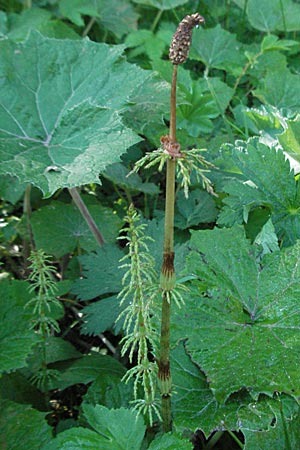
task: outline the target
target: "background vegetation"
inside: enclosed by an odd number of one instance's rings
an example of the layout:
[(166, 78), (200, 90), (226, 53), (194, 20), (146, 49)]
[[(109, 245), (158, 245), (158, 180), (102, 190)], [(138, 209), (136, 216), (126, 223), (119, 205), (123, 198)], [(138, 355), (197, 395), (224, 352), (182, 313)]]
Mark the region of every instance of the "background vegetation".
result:
[[(300, 291), (300, 192), (298, 178), (300, 155), (300, 2), (295, 0), (94, 0), (0, 0), (0, 167), (1, 227), (0, 338), (1, 446), (7, 449), (164, 449), (245, 448), (299, 449), (300, 341), (299, 295)], [(159, 274), (163, 236), (165, 175), (154, 166), (126, 177), (139, 158), (160, 147), (160, 137), (168, 133), (170, 86), (173, 68), (168, 59), (169, 44), (181, 18), (196, 11), (205, 17), (206, 24), (194, 32), (189, 61), (178, 68), (177, 111), (177, 138), (183, 149), (204, 149), (204, 157), (216, 167), (207, 173), (217, 196), (210, 195), (195, 177), (187, 199), (178, 184), (175, 213), (176, 270), (178, 281), (185, 283), (184, 306), (173, 308), (171, 322), (173, 394), (173, 433), (161, 434), (159, 418), (141, 414), (132, 409), (134, 397), (133, 381), (120, 381), (135, 362), (121, 354), (123, 327), (119, 297), (125, 269), (119, 267), (129, 246), (117, 236), (128, 236), (128, 205), (134, 204), (146, 234), (153, 239), (146, 242)], [(159, 329), (155, 304), (151, 316)]]

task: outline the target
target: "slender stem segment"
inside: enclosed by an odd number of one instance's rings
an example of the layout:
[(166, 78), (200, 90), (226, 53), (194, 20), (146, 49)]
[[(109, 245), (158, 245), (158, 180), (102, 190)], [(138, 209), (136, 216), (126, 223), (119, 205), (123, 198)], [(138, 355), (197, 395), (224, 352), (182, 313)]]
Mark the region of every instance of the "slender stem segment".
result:
[[(162, 399), (162, 409), (163, 431), (166, 432), (171, 431), (172, 427), (171, 406), (171, 395), (172, 383), (170, 365), (170, 325), (171, 309), (170, 292), (173, 288), (175, 284), (174, 255), (174, 216), (175, 194), (175, 181), (176, 159), (170, 158), (167, 162), (166, 185), (165, 222), (165, 229), (163, 255), (163, 262), (161, 272), (160, 286), (163, 292), (162, 304), (161, 323), (160, 353), (158, 378), (160, 386)], [(169, 135), (171, 144), (176, 142), (176, 92), (177, 66), (174, 64), (171, 92), (171, 100), (170, 133)]]
[(69, 192), (75, 204), (84, 218), (92, 233), (99, 245), (102, 246), (105, 242), (105, 241), (102, 235), (95, 222), (83, 201), (77, 189), (75, 188), (68, 188)]

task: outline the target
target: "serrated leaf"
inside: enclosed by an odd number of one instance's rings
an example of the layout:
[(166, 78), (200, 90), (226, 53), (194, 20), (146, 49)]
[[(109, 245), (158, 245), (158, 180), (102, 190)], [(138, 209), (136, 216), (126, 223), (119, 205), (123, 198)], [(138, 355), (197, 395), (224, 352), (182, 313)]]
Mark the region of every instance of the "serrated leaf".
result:
[(111, 244), (106, 244), (98, 249), (97, 253), (93, 253), (89, 255), (81, 256), (79, 259), (83, 267), (83, 274), (84, 278), (76, 281), (71, 292), (78, 296), (80, 300), (87, 300), (92, 299), (104, 294), (111, 293), (115, 293), (120, 291), (122, 286), (122, 278), (124, 274), (124, 269), (120, 268), (120, 260), (124, 255), (120, 249), (116, 246)]
[(232, 73), (239, 74), (246, 61), (246, 60), (241, 51), (241, 44), (236, 39), (235, 35), (221, 28), (218, 24), (215, 28), (205, 29), (201, 28), (194, 33), (193, 37), (190, 57), (201, 61), (209, 68), (216, 68), (226, 70)]
[(286, 120), (285, 124), (285, 128), (283, 133), (277, 135), (278, 140), (284, 149), (288, 154), (299, 162), (300, 160), (300, 116), (299, 114), (292, 120)]
[(64, 389), (75, 384), (80, 383), (87, 384), (95, 380), (101, 373), (105, 374), (108, 373), (122, 377), (125, 372), (125, 368), (114, 358), (110, 356), (93, 353), (76, 360), (69, 368), (64, 371), (58, 379), (54, 381), (55, 387), (60, 389)]
[(296, 31), (300, 29), (299, 17), (300, 11), (300, 6), (290, 0), (265, 0), (261, 2), (258, 0), (249, 0), (247, 3), (247, 14), (250, 24), (255, 28), (261, 31), (264, 31), (269, 33), (276, 30), (285, 31)]
[(93, 335), (99, 335), (99, 333), (102, 333), (107, 330), (112, 328), (115, 322), (121, 311), (120, 306), (120, 299), (116, 296), (110, 296), (112, 297), (105, 298), (99, 301), (93, 303), (83, 308), (82, 312), (84, 315), (84, 319), (83, 324), (80, 331), (84, 334)]
[(258, 88), (254, 91), (254, 95), (258, 97), (263, 103), (269, 104), (279, 109), (281, 108), (291, 112), (298, 112), (300, 107), (300, 100), (298, 94), (300, 87), (300, 76), (293, 74), (286, 68), (283, 68), (279, 70), (269, 70), (266, 75), (262, 78)]
[(93, 450), (97, 449), (106, 450), (112, 449), (112, 448), (104, 437), (93, 431), (89, 429), (80, 427), (76, 427), (62, 432), (58, 434), (56, 438), (46, 445), (41, 448), (41, 450)]
[(28, 361), (31, 370), (38, 369), (42, 368), (43, 363), (50, 364), (55, 362), (81, 358), (82, 354), (75, 349), (70, 342), (66, 341), (59, 337), (49, 336), (43, 343), (45, 346), (44, 353), (41, 352), (41, 348), (39, 345), (35, 350), (35, 351)]
[[(231, 394), (244, 388), (255, 394), (262, 392), (271, 396), (275, 391), (284, 392), (296, 397), (300, 391), (300, 386), (298, 374), (300, 366), (297, 356), (300, 344), (299, 296), (300, 292), (300, 270), (298, 263), (300, 252), (300, 241), (293, 247), (268, 255), (261, 262), (257, 261), (254, 249), (245, 239), (241, 228), (235, 227), (231, 229), (220, 229), (193, 232), (191, 245), (194, 250), (188, 260), (188, 270), (198, 276), (201, 281), (196, 281), (187, 301), (184, 314), (176, 313), (174, 339), (188, 337), (186, 347), (192, 358), (204, 371), (218, 401), (224, 401)], [(202, 296), (204, 282), (206, 286), (206, 295)]]
[(0, 321), (2, 324), (0, 332), (0, 373), (12, 371), (26, 366), (26, 359), (31, 352), (34, 346), (38, 341), (38, 336), (31, 328), (31, 319), (30, 310), (25, 308), (26, 303), (33, 297), (28, 292), (29, 283), (19, 281), (1, 281), (0, 286), (0, 302), (1, 306), (0, 311), (1, 316)]
[(152, 442), (148, 448), (151, 450), (191, 450), (194, 448), (190, 440), (187, 439), (181, 436), (180, 434), (176, 433), (168, 433), (161, 436), (159, 436), (153, 441)]
[(52, 428), (50, 427), (45, 419), (45, 414), (32, 408), (31, 406), (23, 405), (8, 401), (1, 401), (0, 435), (0, 445), (2, 449), (17, 450), (22, 448), (31, 449), (39, 449), (52, 439)]
[[(119, 59), (123, 50), (122, 46), (110, 46), (89, 41), (56, 40), (43, 37), (37, 33), (32, 33), (24, 43), (18, 44), (5, 40), (0, 42), (0, 50), (2, 54), (0, 67), (1, 81), (0, 102), (2, 106), (0, 112), (1, 123), (0, 146), (1, 172), (16, 175), (23, 182), (30, 182), (36, 185), (46, 194), (50, 194), (60, 187), (72, 187), (87, 183), (99, 183), (99, 174), (110, 164), (119, 160), (121, 155), (129, 147), (141, 139), (123, 125), (118, 112), (122, 107), (133, 89), (148, 77), (142, 70)], [(106, 73), (110, 73), (110, 77), (106, 77)]]
[(249, 212), (259, 206), (267, 207), (271, 212), (271, 218), (279, 239), (287, 246), (293, 243), (300, 238), (300, 217), (299, 210), (300, 192), (299, 183), (294, 179), (294, 175), (290, 168), (290, 164), (281, 150), (276, 150), (265, 145), (256, 138), (252, 138), (245, 143), (238, 141), (235, 146), (228, 146), (232, 153), (233, 164), (239, 168), (241, 173), (240, 180), (233, 180), (226, 183), (224, 189), (229, 195), (224, 201), (225, 206), (218, 219), (219, 224), (230, 225), (247, 221)]
[[(77, 208), (73, 205), (56, 201), (43, 207), (32, 214), (31, 223), (36, 244), (38, 248), (42, 248), (46, 253), (55, 255), (58, 258), (68, 253), (71, 253), (79, 247), (87, 251), (96, 250), (99, 245), (96, 241), (84, 219)], [(104, 237), (106, 242), (114, 242), (118, 235), (122, 222), (113, 212), (110, 208), (104, 207), (99, 204), (87, 204), (88, 209)]]
[(205, 191), (199, 189), (195, 189), (189, 193), (189, 197), (187, 199), (183, 192), (179, 192), (176, 202), (177, 209), (179, 213), (175, 217), (175, 226), (181, 229), (186, 229), (190, 227), (199, 225), (201, 223), (206, 223), (213, 222), (217, 216), (217, 212), (215, 204), (213, 198)]
[(84, 403), (83, 408), (84, 414), (90, 425), (99, 433), (104, 436), (109, 443), (109, 447), (118, 450), (139, 450), (144, 437), (146, 428), (143, 419), (141, 415), (137, 416), (137, 412), (123, 408), (110, 410), (104, 406), (100, 405), (93, 406)]

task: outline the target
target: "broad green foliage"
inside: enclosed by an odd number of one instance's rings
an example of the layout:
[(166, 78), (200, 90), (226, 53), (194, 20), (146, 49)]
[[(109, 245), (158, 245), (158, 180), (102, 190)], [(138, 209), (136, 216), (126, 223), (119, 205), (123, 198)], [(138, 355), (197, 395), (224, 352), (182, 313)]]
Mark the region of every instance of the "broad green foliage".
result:
[(57, 438), (48, 445), (44, 446), (43, 450), (82, 449), (93, 449), (100, 448), (104, 450), (114, 449), (119, 450), (139, 450), (144, 436), (145, 428), (141, 417), (136, 417), (136, 414), (124, 408), (114, 410), (110, 410), (100, 405), (94, 407), (86, 404), (83, 408), (85, 417), (89, 424), (95, 431), (85, 428), (76, 428), (60, 433)]
[(45, 419), (45, 414), (27, 405), (23, 405), (7, 401), (1, 401), (0, 435), (0, 442), (1, 448), (6, 449), (16, 450), (21, 448), (38, 449), (42, 448), (45, 444), (51, 440), (52, 436), (52, 428), (47, 423)]
[(295, 180), (288, 161), (280, 150), (276, 151), (275, 147), (268, 147), (255, 138), (246, 143), (239, 142), (229, 148), (234, 165), (238, 168), (241, 174), (240, 179), (229, 181), (223, 189), (230, 195), (224, 200), (225, 206), (219, 217), (218, 222), (221, 225), (231, 226), (235, 223), (240, 223), (248, 221), (250, 211), (258, 207), (267, 208), (274, 224), (278, 237), (282, 240), (284, 245), (290, 245), (300, 238), (300, 216), (299, 211), (300, 193), (298, 181)]
[[(300, 252), (300, 99), (300, 5), (298, 0), (205, 0), (194, 5), (186, 0), (52, 0), (23, 1), (0, 2), (0, 110), (0, 322), (0, 392), (1, 396), (0, 447), (15, 450), (22, 448), (46, 450), (94, 449), (129, 450), (194, 450), (191, 438), (198, 439), (195, 448), (227, 448), (293, 450), (299, 448)], [(150, 348), (129, 360), (127, 351), (120, 355), (125, 335), (134, 341), (133, 322), (118, 316), (129, 305), (137, 309), (130, 295), (120, 307), (120, 293), (126, 268), (120, 268), (122, 258), (137, 251), (125, 244), (129, 225), (123, 220), (132, 202), (151, 240), (146, 240), (157, 274), (161, 270), (164, 233), (165, 173), (154, 166), (132, 174), (135, 163), (147, 153), (162, 147), (159, 139), (167, 134), (170, 120), (170, 90), (173, 68), (168, 59), (168, 46), (181, 18), (196, 11), (205, 17), (205, 25), (194, 30), (189, 60), (177, 70), (177, 138), (185, 159), (192, 157), (187, 151), (199, 148), (216, 168), (204, 174), (213, 182), (215, 196), (207, 193), (192, 173), (188, 198), (177, 183), (174, 229), (176, 289), (184, 284), (182, 307), (171, 306), (171, 353), (173, 433), (162, 434), (157, 416), (151, 428), (148, 414), (138, 414), (134, 407), (147, 410), (149, 404), (134, 402), (157, 387), (145, 384), (146, 360), (156, 370), (157, 351)], [(37, 288), (35, 294), (45, 306), (34, 316), (27, 280), (30, 276), (28, 257), (35, 250), (50, 254), (53, 308), (45, 291)], [(100, 246), (73, 202), (68, 188), (76, 187), (106, 242)], [(143, 306), (153, 323), (142, 338), (146, 340), (160, 332), (160, 300), (153, 296), (153, 306), (146, 302)], [(131, 278), (131, 291), (139, 301), (144, 294), (144, 280)], [(135, 259), (137, 272), (149, 276), (143, 260)], [(140, 332), (145, 328), (144, 315), (134, 310)], [(154, 276), (150, 292), (158, 293), (159, 276)], [(134, 367), (138, 381), (123, 378)], [(150, 398), (160, 411), (161, 398)], [(58, 326), (48, 334), (42, 331), (51, 330), (51, 320)]]
[[(87, 40), (80, 41), (56, 40), (47, 39), (33, 32), (24, 44), (15, 44), (4, 40), (0, 44), (2, 56), (0, 70), (2, 81), (1, 98), (1, 121), (2, 125), (0, 143), (1, 172), (16, 175), (21, 181), (31, 182), (37, 186), (46, 194), (52, 193), (60, 187), (72, 187), (91, 182), (99, 183), (98, 175), (110, 164), (119, 160), (121, 154), (129, 147), (141, 139), (123, 126), (117, 110), (123, 106), (131, 89), (145, 80), (146, 75), (136, 67), (127, 64), (119, 59), (124, 48), (92, 43)], [(105, 72), (113, 69), (113, 74), (107, 79)], [(125, 75), (127, 88), (125, 93), (122, 87)]]
[[(75, 250), (77, 247), (89, 251), (96, 250), (98, 246), (96, 241), (83, 218), (75, 206), (56, 201), (42, 208), (34, 213), (32, 217), (32, 226), (35, 240), (38, 246), (44, 249), (47, 253), (60, 257)], [(103, 229), (104, 239), (108, 242), (114, 242), (118, 234), (121, 223), (120, 219), (116, 216), (110, 208), (102, 207), (100, 204), (89, 204), (89, 210), (100, 230)]]
[(194, 282), (184, 313), (176, 312), (174, 339), (188, 337), (186, 347), (192, 358), (202, 368), (217, 399), (222, 403), (233, 393), (242, 389), (248, 389), (256, 398), (261, 391), (271, 396), (275, 391), (284, 392), (297, 397), (300, 391), (299, 376), (299, 362), (297, 356), (300, 343), (299, 338), (299, 310), (300, 274), (297, 262), (299, 258), (300, 247), (298, 243), (294, 247), (268, 255), (260, 262), (256, 258), (255, 249), (246, 241), (240, 228), (193, 232), (191, 244), (193, 250), (188, 259), (188, 269), (199, 277), (199, 281)]
[(26, 309), (26, 305), (33, 295), (28, 293), (29, 283), (18, 281), (1, 281), (0, 286), (0, 314), (1, 320), (0, 343), (0, 372), (9, 372), (26, 366), (26, 359), (38, 341), (38, 337), (31, 327), (32, 323), (31, 308)]

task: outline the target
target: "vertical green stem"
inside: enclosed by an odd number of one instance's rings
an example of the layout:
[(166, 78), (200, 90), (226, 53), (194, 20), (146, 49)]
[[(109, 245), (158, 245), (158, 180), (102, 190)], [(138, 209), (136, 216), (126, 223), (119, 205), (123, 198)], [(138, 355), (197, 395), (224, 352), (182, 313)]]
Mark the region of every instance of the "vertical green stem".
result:
[[(172, 383), (170, 365), (170, 328), (171, 308), (170, 293), (175, 284), (174, 255), (174, 216), (176, 159), (170, 159), (167, 162), (166, 185), (165, 222), (165, 229), (163, 255), (163, 262), (161, 272), (160, 286), (163, 292), (162, 303), (161, 324), (160, 353), (158, 377), (161, 391), (163, 430), (165, 432), (171, 431), (172, 427), (171, 404), (171, 395)], [(171, 92), (170, 125), (170, 129), (169, 136), (172, 143), (176, 143), (176, 92), (177, 70), (177, 65), (174, 65)]]

